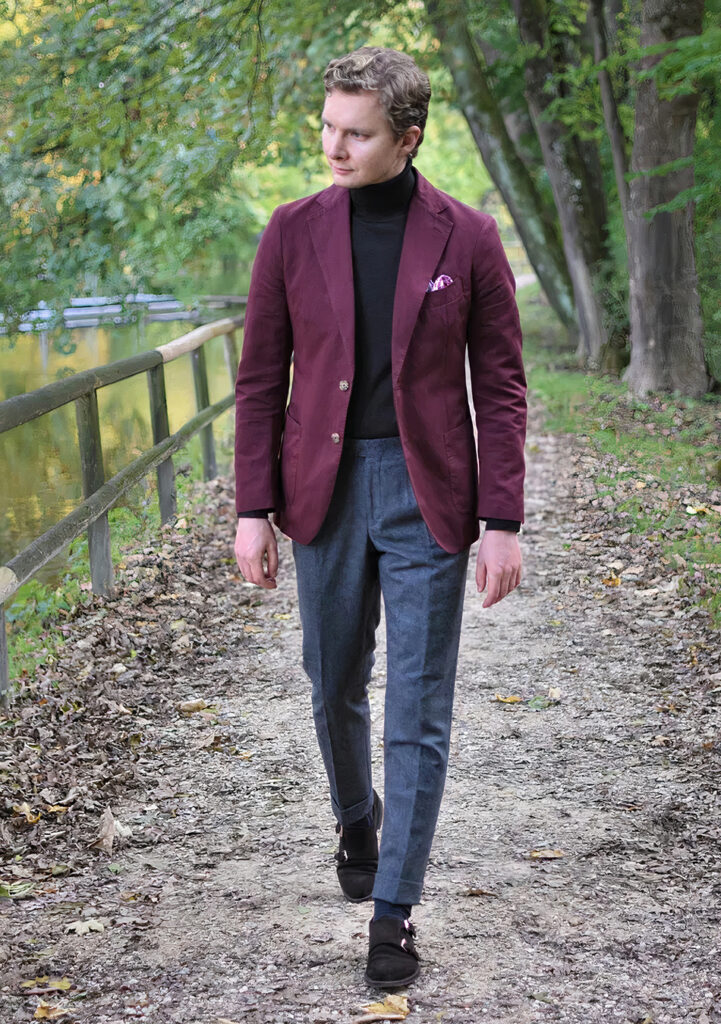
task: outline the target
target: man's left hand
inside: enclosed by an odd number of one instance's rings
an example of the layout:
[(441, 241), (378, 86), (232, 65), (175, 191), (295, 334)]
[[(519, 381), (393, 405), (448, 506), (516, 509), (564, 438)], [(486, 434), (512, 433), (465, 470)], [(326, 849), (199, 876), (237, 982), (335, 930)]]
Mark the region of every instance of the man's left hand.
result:
[(500, 601), (519, 585), (522, 575), (522, 557), (517, 533), (504, 530), (491, 530), (485, 532), (478, 551), (476, 577), (478, 592), (483, 592), (487, 588), (487, 595), (481, 607), (486, 608)]

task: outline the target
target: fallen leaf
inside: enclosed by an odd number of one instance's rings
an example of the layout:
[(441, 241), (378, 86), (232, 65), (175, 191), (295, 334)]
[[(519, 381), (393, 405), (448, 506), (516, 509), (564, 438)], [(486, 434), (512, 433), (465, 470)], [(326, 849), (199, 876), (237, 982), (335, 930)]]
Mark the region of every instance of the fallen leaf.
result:
[(474, 897), (487, 896), (495, 897), (497, 894), (489, 890), (481, 888), (470, 888), (463, 894), (470, 897)]
[(539, 850), (530, 850), (530, 857), (534, 859), (556, 859), (564, 857), (565, 855), (563, 851), (558, 849), (539, 849)]
[(184, 701), (176, 705), (176, 710), (185, 713), (192, 713), (204, 710), (208, 707), (207, 702), (201, 698)]
[(528, 701), (527, 706), (532, 710), (544, 710), (551, 706), (556, 702), (551, 698), (544, 695), (536, 695)]
[(602, 580), (603, 585), (610, 587), (616, 587), (620, 585), (621, 581), (621, 577), (612, 572), (610, 575)]
[(690, 505), (686, 506), (686, 510), (687, 514), (692, 515), (702, 515), (711, 513), (712, 509), (706, 505), (702, 504), (696, 505)]
[(73, 932), (78, 935), (84, 935), (93, 931), (102, 932), (106, 929), (104, 925), (100, 920), (91, 918), (84, 920), (79, 920), (72, 922), (66, 926), (66, 933)]
[(48, 1003), (44, 1000), (41, 1000), (34, 1013), (34, 1019), (38, 1019), (55, 1020), (67, 1015), (70, 1011), (59, 1006), (54, 1006)]
[(671, 745), (672, 741), (671, 737), (662, 735), (658, 735), (653, 737), (651, 741), (651, 745), (662, 746), (666, 746)]
[(14, 882), (4, 882), (0, 881), (0, 898), (17, 899), (27, 898), (34, 895), (35, 883), (31, 881), (23, 881)]
[(66, 813), (70, 809), (66, 806), (62, 805), (47, 805), (44, 810), (48, 813), (62, 814)]
[(72, 988), (72, 984), (67, 977), (59, 978), (51, 978), (48, 976), (42, 976), (21, 983), (21, 987), (33, 990), (27, 994), (41, 995), (47, 992), (54, 991), (67, 991)]
[(363, 1007), (366, 1012), (362, 1017), (356, 1019), (352, 1024), (369, 1024), (373, 1022), (403, 1020), (408, 1016), (409, 1010), (407, 997), (399, 995), (388, 995), (384, 1001), (370, 1004)]
[(505, 703), (520, 703), (523, 699), (519, 696), (515, 695), (511, 695), (507, 697), (504, 697), (498, 693), (496, 693), (494, 699), (495, 701)]
[(21, 804), (15, 804), (11, 807), (14, 813), (20, 816), (24, 816), (26, 820), (29, 824), (34, 824), (38, 822), (42, 816), (42, 812), (40, 811), (35, 812), (26, 801)]
[(553, 700), (560, 700), (562, 693), (561, 688), (553, 686), (549, 688), (548, 693), (548, 697)]
[(110, 807), (106, 807), (101, 817), (99, 836), (89, 845), (93, 848), (96, 848), (108, 854), (112, 852), (113, 843), (116, 836), (120, 838), (126, 838), (132, 834), (132, 830), (115, 819), (112, 811)]

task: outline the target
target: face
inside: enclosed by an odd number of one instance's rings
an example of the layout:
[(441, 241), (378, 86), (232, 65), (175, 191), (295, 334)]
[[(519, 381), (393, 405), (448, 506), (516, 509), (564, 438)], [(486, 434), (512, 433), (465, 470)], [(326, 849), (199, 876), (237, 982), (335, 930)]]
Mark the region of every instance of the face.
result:
[(356, 188), (389, 180), (401, 172), (420, 135), (420, 128), (413, 126), (400, 140), (394, 137), (376, 91), (367, 90), (354, 93), (348, 93), (335, 89), (326, 98), (322, 114), (322, 140), (324, 153), (331, 169), (334, 183), (345, 188)]

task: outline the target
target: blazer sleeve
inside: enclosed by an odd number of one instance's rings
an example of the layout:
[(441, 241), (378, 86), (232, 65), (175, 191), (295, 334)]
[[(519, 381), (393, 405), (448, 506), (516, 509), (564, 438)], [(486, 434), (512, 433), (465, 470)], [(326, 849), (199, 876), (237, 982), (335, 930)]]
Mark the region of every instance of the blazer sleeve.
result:
[(277, 508), (279, 501), (279, 478), (278, 461), (288, 392), (292, 344), (292, 331), (285, 290), (280, 208), (273, 214), (261, 237), (253, 267), (244, 324), (242, 351), (236, 382), (236, 418), (235, 451), (236, 513), (266, 508)]
[(524, 450), (526, 427), (526, 382), (522, 359), (522, 336), (518, 309), (515, 297), (515, 280), (502, 245), (497, 225), (493, 218), (486, 216), (477, 237), (473, 254), (472, 299), (468, 333), (468, 348), (472, 391), (478, 436), (479, 480), (477, 514), (479, 518), (498, 518), (523, 522), (523, 486), (525, 473)]

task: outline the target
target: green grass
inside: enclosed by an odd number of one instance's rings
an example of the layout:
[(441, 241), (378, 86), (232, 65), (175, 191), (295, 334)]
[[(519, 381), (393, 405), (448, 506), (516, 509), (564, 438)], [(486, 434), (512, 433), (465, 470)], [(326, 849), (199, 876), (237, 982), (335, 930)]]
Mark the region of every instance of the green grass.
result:
[(693, 515), (686, 508), (705, 504), (700, 496), (721, 484), (721, 396), (711, 394), (698, 401), (676, 395), (653, 395), (644, 400), (635, 399), (621, 381), (612, 377), (587, 374), (577, 368), (575, 352), (562, 346), (563, 332), (549, 306), (541, 301), (537, 285), (519, 292), (529, 387), (544, 405), (546, 430), (583, 437), (596, 453), (613, 457), (613, 469), (594, 478), (598, 496), (612, 495), (620, 532), (628, 531), (661, 543), (664, 557), (677, 564), (676, 555), (686, 562), (684, 585), (709, 612), (714, 627), (721, 627), (721, 517), (713, 509)]

